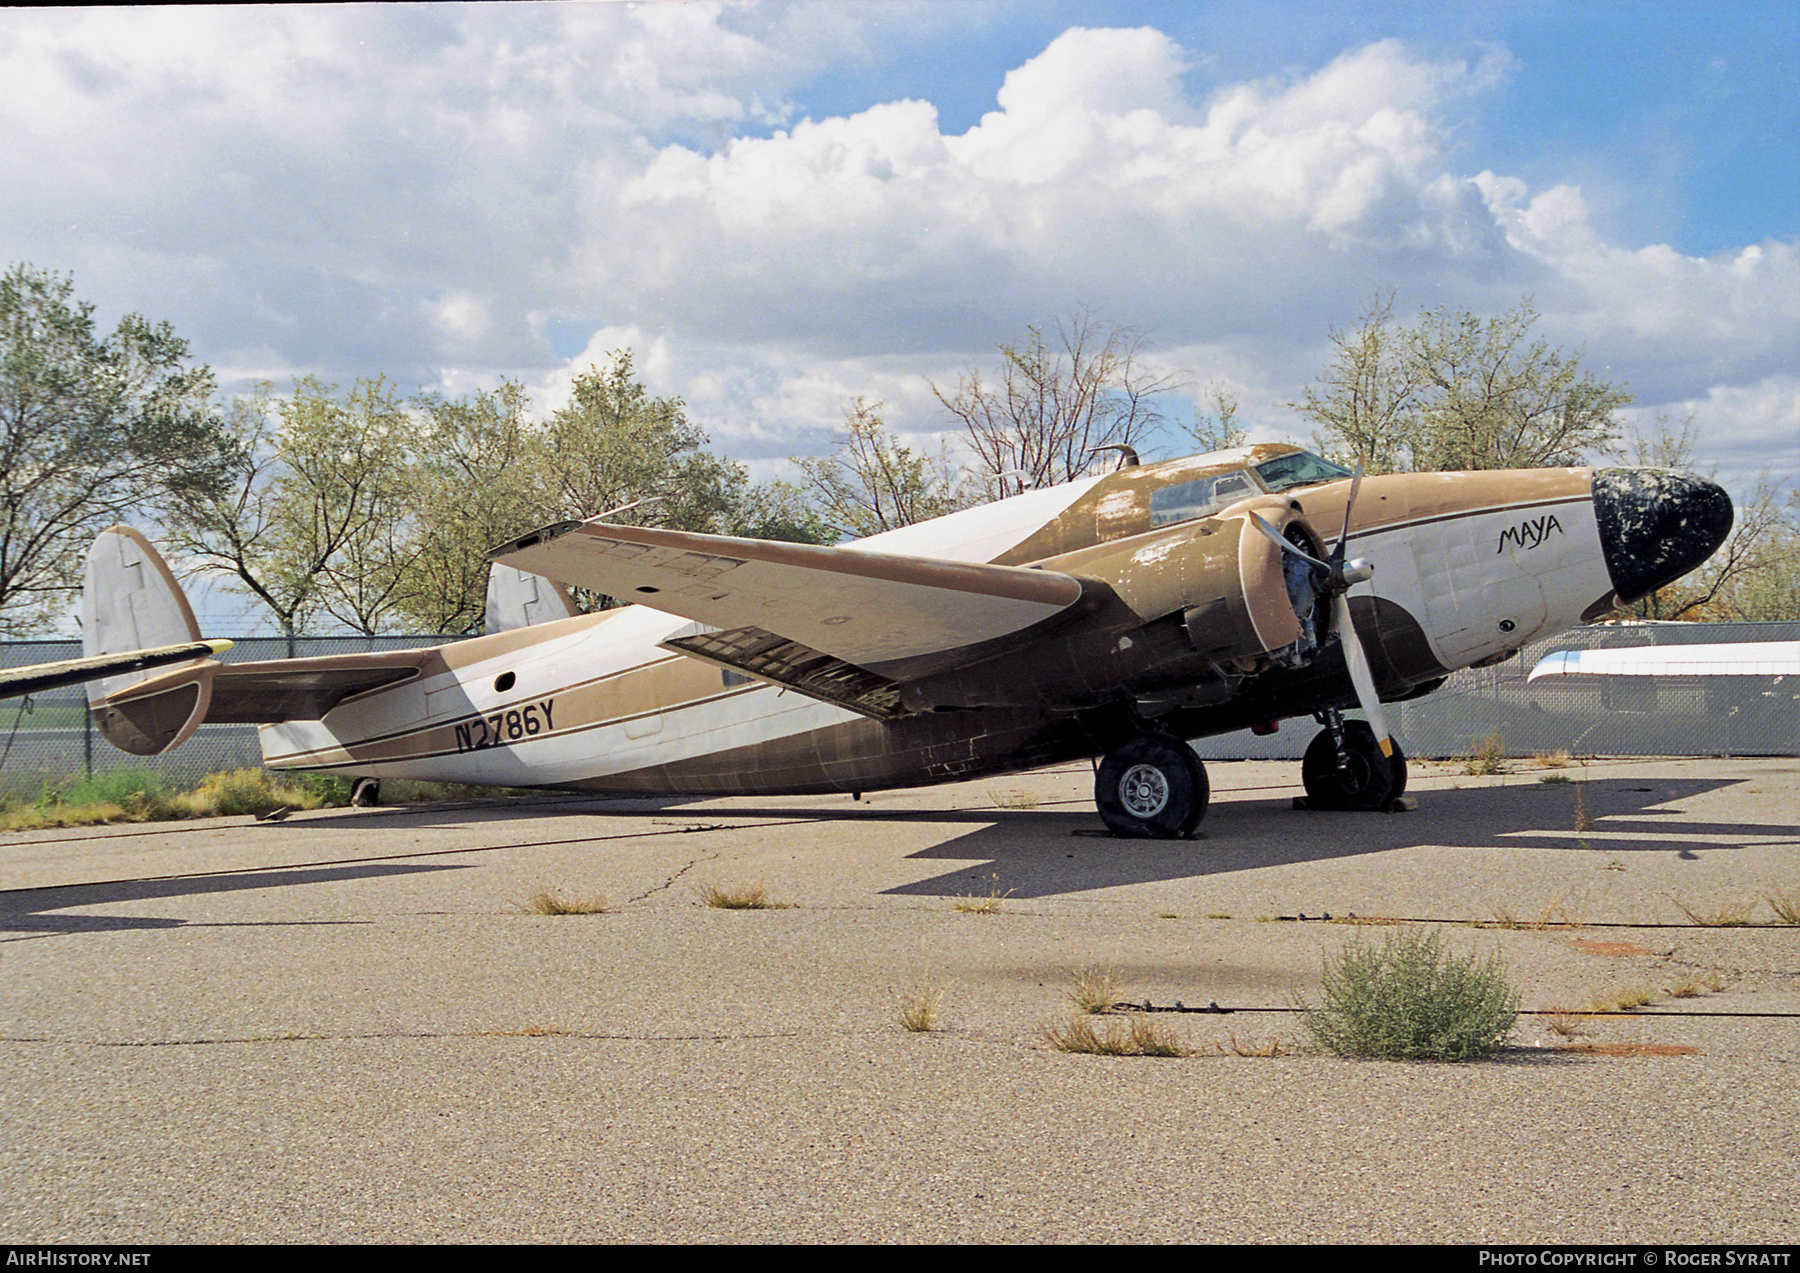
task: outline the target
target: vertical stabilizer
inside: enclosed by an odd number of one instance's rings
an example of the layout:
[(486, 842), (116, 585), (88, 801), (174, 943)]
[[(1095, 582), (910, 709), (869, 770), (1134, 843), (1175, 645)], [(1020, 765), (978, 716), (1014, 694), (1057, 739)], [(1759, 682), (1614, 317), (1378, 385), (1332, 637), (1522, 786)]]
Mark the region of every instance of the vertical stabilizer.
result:
[[(171, 570), (144, 535), (121, 525), (101, 533), (89, 553), (83, 596), (83, 652), (90, 657), (200, 641), (200, 632), (191, 608)], [(97, 727), (112, 745), (135, 755), (155, 755), (183, 742), (206, 716), (216, 661), (201, 657), (175, 667), (122, 673), (88, 684), (90, 709)]]
[(562, 586), (544, 577), (497, 563), (491, 566), (487, 592), (484, 631), (489, 634), (522, 628), (571, 617), (577, 613), (572, 600)]

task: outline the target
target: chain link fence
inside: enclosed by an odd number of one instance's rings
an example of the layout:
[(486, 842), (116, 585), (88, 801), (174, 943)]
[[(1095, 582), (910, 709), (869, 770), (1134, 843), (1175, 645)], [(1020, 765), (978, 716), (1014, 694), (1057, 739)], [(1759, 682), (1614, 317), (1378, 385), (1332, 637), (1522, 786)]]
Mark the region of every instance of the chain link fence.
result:
[[(1388, 708), (1389, 722), (1409, 755), (1439, 757), (1468, 755), (1495, 735), (1508, 755), (1565, 752), (1576, 755), (1800, 755), (1800, 678), (1769, 676), (1693, 677), (1613, 677), (1561, 676), (1528, 683), (1529, 670), (1545, 655), (1557, 650), (1800, 639), (1800, 622), (1766, 624), (1655, 624), (1581, 628), (1534, 644), (1500, 665), (1456, 673), (1435, 694)], [(87, 774), (121, 769), (154, 770), (176, 786), (195, 783), (209, 773), (261, 765), (261, 754), (254, 725), (203, 725), (186, 744), (160, 757), (142, 758), (117, 751), (92, 729), (80, 686), (0, 704), (0, 793), (27, 795)], [(290, 644), (282, 638), (242, 638), (223, 658), (227, 662), (411, 648), (448, 643), (458, 637), (303, 637)], [(1205, 759), (1299, 758), (1315, 732), (1307, 720), (1293, 720), (1277, 734), (1259, 738), (1245, 731), (1199, 740), (1195, 747)], [(0, 666), (14, 667), (81, 656), (78, 641), (0, 642)]]

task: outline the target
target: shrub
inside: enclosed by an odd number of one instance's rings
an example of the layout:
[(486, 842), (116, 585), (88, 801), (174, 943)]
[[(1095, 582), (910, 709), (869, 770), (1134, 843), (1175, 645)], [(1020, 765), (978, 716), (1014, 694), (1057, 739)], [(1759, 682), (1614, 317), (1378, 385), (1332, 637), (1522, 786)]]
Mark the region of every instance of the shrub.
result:
[(1391, 933), (1379, 948), (1355, 941), (1325, 961), (1321, 1005), (1304, 1007), (1303, 1023), (1317, 1045), (1338, 1055), (1403, 1060), (1462, 1061), (1482, 1058), (1496, 1051), (1515, 1024), (1519, 1000), (1498, 954), (1481, 960), (1473, 953), (1460, 960), (1449, 953), (1438, 930), (1427, 933)]

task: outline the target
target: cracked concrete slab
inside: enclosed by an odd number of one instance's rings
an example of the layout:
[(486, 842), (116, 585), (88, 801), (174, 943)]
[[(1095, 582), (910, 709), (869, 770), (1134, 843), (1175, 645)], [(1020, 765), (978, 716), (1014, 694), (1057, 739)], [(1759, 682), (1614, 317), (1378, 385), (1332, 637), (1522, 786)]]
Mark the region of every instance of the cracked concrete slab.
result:
[[(1335, 816), (1293, 809), (1297, 766), (1269, 761), (1210, 765), (1216, 800), (1195, 842), (1130, 844), (1099, 837), (1086, 767), (864, 798), (650, 802), (570, 798), (12, 835), (0, 849), (0, 1239), (11, 1242), (522, 1240), (978, 1241), (1168, 1240), (1787, 1242), (1797, 1236), (1800, 929), (1772, 927), (1768, 898), (1800, 891), (1800, 763), (1657, 759), (1466, 777), (1451, 767), (1416, 766), (1412, 814)], [(1526, 1015), (1500, 1060), (1462, 1067), (1353, 1062), (1304, 1053), (1294, 1006), (1316, 992), (1322, 960), (1347, 943), (1426, 924), (1459, 949), (1501, 954), (1528, 1009), (1568, 1009), (1576, 1043), (1640, 1055), (1566, 1051), (1546, 1016)], [(1229, 1015), (1157, 1014), (1196, 1054), (1185, 1059), (1103, 1058), (1056, 1053), (1043, 1031), (1066, 1016), (1073, 970), (1107, 968), (1130, 1000), (1235, 1009)], [(942, 1029), (916, 1036), (898, 1028), (897, 996), (927, 984), (945, 990)], [(786, 909), (709, 910), (699, 887), (761, 882)], [(542, 917), (525, 905), (543, 887), (613, 899), (607, 913)], [(1590, 1012), (1637, 988), (1655, 1001), (1630, 1015)], [(1749, 905), (1752, 927), (1699, 926)], [(957, 909), (962, 898), (999, 899), (995, 914)]]

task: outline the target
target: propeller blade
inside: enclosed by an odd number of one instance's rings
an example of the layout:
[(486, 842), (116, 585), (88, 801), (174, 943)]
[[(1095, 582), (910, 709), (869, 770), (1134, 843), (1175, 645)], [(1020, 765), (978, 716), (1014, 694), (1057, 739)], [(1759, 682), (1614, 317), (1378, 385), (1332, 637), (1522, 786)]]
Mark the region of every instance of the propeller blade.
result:
[(1363, 475), (1363, 461), (1359, 455), (1353, 478), (1352, 485), (1346, 503), (1343, 527), (1336, 545), (1331, 554), (1331, 560), (1335, 565), (1343, 562), (1351, 518)]
[(1254, 511), (1249, 511), (1248, 516), (1260, 532), (1283, 550), (1296, 556), (1329, 573), (1333, 569), (1330, 563), (1319, 559), (1306, 552), (1288, 540)]
[(1352, 621), (1347, 595), (1340, 592), (1333, 595), (1333, 615), (1342, 648), (1359, 704), (1376, 736), (1384, 757), (1392, 757), (1393, 748), (1365, 652)]

